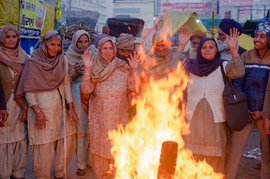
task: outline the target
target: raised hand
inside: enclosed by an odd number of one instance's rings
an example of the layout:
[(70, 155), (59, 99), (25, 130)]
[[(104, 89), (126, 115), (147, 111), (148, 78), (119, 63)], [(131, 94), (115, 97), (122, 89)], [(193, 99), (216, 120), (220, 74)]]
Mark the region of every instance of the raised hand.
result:
[(132, 71), (136, 71), (138, 69), (139, 63), (139, 56), (135, 50), (132, 56), (131, 54), (130, 57), (128, 59), (128, 63), (130, 67), (132, 70)]
[(226, 41), (233, 57), (237, 57), (239, 56), (238, 53), (238, 48), (237, 50), (239, 36), (240, 32), (235, 28), (231, 29), (230, 30), (230, 36), (227, 35), (226, 37)]
[(85, 70), (88, 71), (86, 70), (91, 70), (94, 59), (94, 57), (89, 51), (85, 51), (83, 55), (82, 54), (82, 58)]
[(180, 28), (178, 31), (179, 42), (178, 40), (179, 44), (179, 46), (181, 46), (185, 47), (189, 40), (191, 36), (191, 35), (188, 28), (186, 27), (182, 27), (184, 28)]

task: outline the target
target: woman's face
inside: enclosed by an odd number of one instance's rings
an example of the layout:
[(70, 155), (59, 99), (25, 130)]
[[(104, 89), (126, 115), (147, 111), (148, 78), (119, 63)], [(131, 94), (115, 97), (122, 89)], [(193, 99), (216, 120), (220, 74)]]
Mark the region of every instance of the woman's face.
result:
[(81, 35), (77, 42), (77, 44), (76, 44), (78, 49), (82, 52), (86, 51), (89, 46), (90, 42), (90, 41), (87, 35)]
[(62, 47), (61, 40), (57, 38), (54, 38), (47, 42), (47, 46), (48, 54), (50, 57), (55, 57), (62, 49)]
[(12, 30), (8, 30), (5, 37), (3, 42), (5, 47), (7, 48), (11, 48), (9, 49), (15, 48), (18, 42), (18, 36), (15, 34), (17, 33)]
[(202, 47), (201, 50), (202, 57), (209, 61), (214, 59), (215, 55), (216, 55), (217, 51), (214, 41), (210, 40), (209, 40), (205, 42)]
[(170, 48), (171, 44), (170, 42), (165, 40), (162, 40), (155, 43), (155, 50), (156, 54), (161, 56), (168, 53), (168, 52)]
[(104, 43), (100, 50), (101, 50), (101, 56), (104, 60), (108, 62), (112, 60), (114, 57), (114, 48), (111, 41), (108, 41)]
[(258, 50), (267, 49), (269, 44), (270, 44), (270, 40), (268, 40), (267, 35), (261, 31), (257, 32), (254, 36), (254, 48)]

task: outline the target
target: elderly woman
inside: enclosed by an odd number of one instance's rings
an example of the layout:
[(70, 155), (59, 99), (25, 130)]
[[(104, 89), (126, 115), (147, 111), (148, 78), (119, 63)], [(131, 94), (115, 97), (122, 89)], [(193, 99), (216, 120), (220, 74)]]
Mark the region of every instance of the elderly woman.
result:
[(185, 137), (185, 141), (186, 147), (192, 151), (195, 160), (200, 161), (205, 161), (212, 166), (215, 172), (224, 172), (225, 158), (225, 151), (227, 139), (226, 135), (226, 131), (224, 111), (222, 99), (222, 95), (224, 88), (224, 83), (221, 68), (224, 68), (225, 73), (228, 78), (233, 79), (238, 78), (244, 75), (244, 67), (237, 51), (237, 44), (239, 33), (235, 28), (231, 33), (230, 37), (228, 37), (227, 42), (233, 56), (233, 59), (229, 62), (220, 59), (220, 54), (216, 43), (214, 39), (206, 37), (202, 38), (199, 44), (197, 58), (194, 60), (188, 59), (185, 65), (186, 69), (189, 73), (189, 80), (187, 86), (186, 118), (190, 125), (190, 134)]
[(15, 91), (23, 69), (24, 65), (28, 58), (27, 54), (23, 51), (19, 44), (20, 44), (20, 36), (18, 31), (14, 27), (10, 26), (4, 26), (0, 31), (0, 77), (4, 95), (5, 99), (6, 107), (5, 116), (1, 123), (3, 125), (0, 129), (0, 178), (9, 178), (12, 176), (15, 178), (23, 178), (27, 163), (27, 156), (26, 127), (24, 121), (26, 118), (26, 108), (22, 108), (14, 99)]
[[(77, 122), (77, 117), (74, 111), (72, 96), (68, 74), (68, 65), (64, 58), (62, 51), (62, 41), (60, 36), (58, 33), (50, 31), (45, 34), (42, 40), (39, 48), (35, 50), (26, 65), (22, 74), (16, 94), (17, 98), (21, 96), (25, 96), (29, 107), (28, 115), (28, 120), (29, 138), (32, 155), (33, 171), (36, 178), (49, 178), (51, 177), (50, 173), (53, 159), (55, 156), (54, 168), (55, 166), (55, 178), (61, 178), (65, 177), (65, 166), (71, 158), (72, 155), (75, 149), (75, 130), (74, 121)], [(69, 113), (67, 115), (67, 108)]]
[(78, 166), (77, 175), (80, 176), (85, 176), (85, 172), (87, 159), (87, 147), (86, 142), (87, 144), (86, 138), (88, 122), (88, 119), (87, 114), (83, 109), (81, 105), (80, 94), (80, 84), (82, 80), (83, 72), (83, 65), (82, 56), (85, 51), (89, 49), (90, 43), (90, 38), (89, 33), (83, 30), (79, 30), (74, 33), (74, 34), (72, 38), (72, 42), (70, 47), (69, 47), (65, 57), (66, 57), (67, 60), (69, 65), (69, 74), (72, 81), (72, 92), (74, 99), (74, 104), (76, 112), (78, 116), (79, 122), (77, 126), (77, 145), (76, 149), (77, 161), (77, 168)]
[(228, 179), (234, 179), (236, 176), (242, 152), (247, 141), (252, 131), (257, 127), (259, 134), (260, 138), (261, 150), (261, 162), (260, 179), (270, 179), (270, 161), (269, 136), (265, 133), (264, 122), (264, 117), (266, 123), (269, 118), (269, 93), (267, 83), (269, 78), (270, 66), (270, 52), (269, 48), (270, 40), (270, 18), (264, 18), (258, 22), (256, 29), (254, 33), (254, 49), (244, 52), (241, 56), (245, 66), (245, 74), (243, 78), (234, 81), (235, 86), (239, 87), (243, 91), (247, 94), (248, 106), (250, 113), (251, 122), (240, 131), (234, 131), (232, 132), (230, 149), (226, 167), (226, 174)]
[(128, 96), (131, 91), (134, 91), (133, 71), (137, 70), (138, 62), (134, 59), (129, 60), (129, 66), (126, 61), (116, 58), (116, 48), (111, 38), (105, 37), (100, 40), (98, 44), (98, 53), (95, 58), (89, 53), (85, 52), (83, 57), (84, 67), (85, 69), (81, 89), (84, 94), (89, 94), (91, 95), (89, 103), (89, 129), (91, 133), (90, 138), (90, 156), (94, 173), (97, 179), (102, 179), (110, 169), (110, 165), (113, 164), (113, 158), (110, 151), (112, 146), (108, 136), (109, 131), (117, 128), (118, 125), (124, 125), (128, 123)]
[(171, 47), (171, 37), (167, 31), (163, 30), (159, 30), (153, 35), (151, 51), (142, 63), (142, 70), (141, 68), (142, 76), (142, 82), (144, 83), (148, 81), (149, 80), (149, 76), (153, 76), (156, 79), (167, 77), (169, 73), (177, 68), (177, 65), (185, 60), (185, 56), (184, 56), (180, 47), (178, 49), (173, 47)]

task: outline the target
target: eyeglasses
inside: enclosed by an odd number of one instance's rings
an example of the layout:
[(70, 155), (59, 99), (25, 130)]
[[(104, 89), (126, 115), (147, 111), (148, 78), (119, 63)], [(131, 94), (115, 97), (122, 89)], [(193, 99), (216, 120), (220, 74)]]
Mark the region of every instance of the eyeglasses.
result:
[(199, 45), (200, 43), (201, 42), (191, 41), (192, 45)]
[(218, 33), (218, 36), (224, 36), (226, 34), (222, 33)]

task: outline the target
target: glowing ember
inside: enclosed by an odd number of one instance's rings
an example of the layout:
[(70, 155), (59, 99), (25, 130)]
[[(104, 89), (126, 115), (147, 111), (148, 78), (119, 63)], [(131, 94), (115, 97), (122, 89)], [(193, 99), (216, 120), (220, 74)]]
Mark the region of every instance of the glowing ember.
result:
[(195, 162), (190, 151), (184, 148), (183, 136), (189, 132), (188, 127), (189, 127), (184, 118), (184, 104), (180, 102), (183, 101), (183, 95), (187, 82), (187, 76), (183, 71), (182, 66), (179, 65), (176, 71), (169, 74), (168, 78), (158, 80), (150, 79), (149, 84), (145, 85), (142, 97), (133, 101), (137, 107), (137, 113), (129, 124), (124, 128), (120, 126), (118, 130), (110, 132), (109, 136), (113, 144), (112, 153), (115, 159), (115, 178), (120, 179), (154, 179), (158, 178), (158, 169), (162, 143), (166, 141), (174, 141), (178, 143), (176, 167), (174, 176), (171, 178), (191, 179), (212, 178), (216, 179), (224, 177), (220, 174), (215, 173), (209, 165), (204, 162)]

